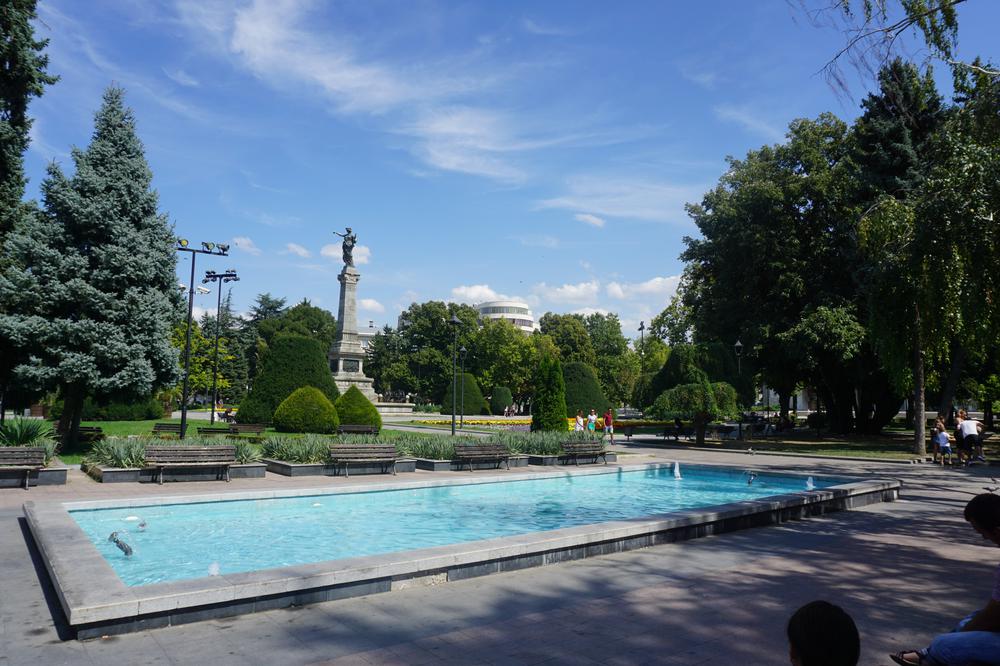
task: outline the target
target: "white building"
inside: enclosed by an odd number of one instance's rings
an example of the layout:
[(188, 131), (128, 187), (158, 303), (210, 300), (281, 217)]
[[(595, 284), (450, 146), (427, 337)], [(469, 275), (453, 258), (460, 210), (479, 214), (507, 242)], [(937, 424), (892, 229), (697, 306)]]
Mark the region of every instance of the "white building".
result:
[(534, 316), (527, 304), (519, 301), (509, 300), (498, 300), (481, 303), (475, 306), (478, 310), (480, 319), (504, 319), (510, 322), (517, 328), (529, 334), (539, 328)]

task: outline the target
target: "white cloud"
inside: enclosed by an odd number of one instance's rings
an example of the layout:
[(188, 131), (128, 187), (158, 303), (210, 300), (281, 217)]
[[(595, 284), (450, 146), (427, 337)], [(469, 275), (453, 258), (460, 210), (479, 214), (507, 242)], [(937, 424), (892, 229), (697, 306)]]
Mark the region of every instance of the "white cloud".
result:
[(231, 244), (237, 248), (252, 255), (257, 256), (261, 254), (262, 250), (256, 246), (252, 240), (248, 237), (242, 236), (232, 238)]
[(591, 215), (597, 214), (608, 217), (665, 222), (686, 222), (687, 217), (683, 207), (687, 202), (700, 201), (708, 187), (699, 185), (678, 185), (641, 179), (627, 179), (597, 175), (579, 175), (568, 179), (566, 193), (557, 197), (540, 201), (535, 205), (540, 209), (563, 209)]
[(209, 314), (214, 316), (214, 309), (210, 311), (209, 309), (195, 304), (192, 308), (192, 321), (199, 321), (204, 315)]
[(475, 303), (479, 303), (496, 300), (511, 300), (510, 297), (496, 292), (485, 283), (480, 285), (464, 285), (456, 287), (451, 290), (452, 297), (460, 302)]
[(611, 311), (603, 308), (583, 307), (585, 308), (579, 308), (571, 311), (571, 314), (577, 314), (585, 316), (588, 316), (592, 314), (598, 314), (607, 315), (611, 313)]
[(532, 34), (542, 36), (565, 36), (573, 34), (571, 30), (549, 25), (544, 25), (530, 18), (522, 18), (522, 26), (525, 31)]
[(368, 298), (358, 299), (359, 306), (363, 310), (381, 313), (385, 313), (385, 307), (377, 300)]
[(560, 245), (559, 239), (553, 236), (543, 235), (529, 235), (515, 238), (520, 242), (520, 244), (526, 247), (533, 247), (556, 248)]
[(311, 256), (311, 252), (301, 245), (290, 242), (286, 244), (286, 250), (282, 251), (281, 254), (294, 254), (302, 258), (307, 258)]
[(595, 301), (598, 297), (600, 289), (600, 283), (597, 279), (576, 284), (566, 284), (557, 287), (548, 285), (543, 282), (533, 286), (533, 292), (544, 300), (556, 303), (585, 303)]
[(177, 69), (169, 70), (163, 67), (163, 71), (166, 76), (177, 84), (187, 87), (196, 87), (200, 86), (199, 81), (181, 69)]
[(721, 120), (733, 122), (742, 126), (749, 131), (764, 137), (770, 141), (779, 142), (783, 140), (785, 133), (783, 129), (775, 126), (744, 106), (720, 105), (713, 109), (715, 116)]
[[(369, 247), (364, 245), (356, 245), (352, 254), (355, 265), (361, 265), (370, 263), (371, 251)], [(322, 256), (338, 260), (342, 260), (342, 245), (339, 243), (324, 245), (319, 252)]]
[(579, 213), (574, 216), (575, 219), (579, 221), (595, 227), (601, 228), (605, 226), (606, 222), (604, 219), (591, 214), (583, 213)]
[(677, 276), (655, 277), (643, 282), (633, 283), (621, 283), (614, 281), (607, 284), (606, 289), (607, 295), (613, 298), (622, 300), (633, 299), (644, 296), (654, 296), (665, 301), (672, 297), (675, 292), (682, 276)]

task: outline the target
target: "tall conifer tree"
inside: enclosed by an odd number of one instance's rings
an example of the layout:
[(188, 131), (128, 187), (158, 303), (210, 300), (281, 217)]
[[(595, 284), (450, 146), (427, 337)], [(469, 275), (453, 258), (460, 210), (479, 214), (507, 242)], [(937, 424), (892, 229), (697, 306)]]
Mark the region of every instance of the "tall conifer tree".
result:
[(84, 398), (149, 396), (155, 388), (174, 382), (178, 373), (178, 352), (170, 345), (170, 329), (181, 313), (176, 292), (174, 238), (165, 215), (159, 213), (156, 193), (150, 188), (152, 179), (131, 111), (124, 106), (124, 90), (113, 86), (106, 91), (89, 148), (72, 152), (76, 171), (70, 179), (53, 163), (43, 184), (44, 210), (9, 234), (5, 247), (14, 263), (0, 275), (0, 301), (8, 305), (7, 313), (0, 315), (0, 339), (6, 339), (27, 354), (28, 360), (14, 368), (19, 379), (36, 388), (58, 389), (66, 403), (63, 418), (64, 442), (75, 441)]

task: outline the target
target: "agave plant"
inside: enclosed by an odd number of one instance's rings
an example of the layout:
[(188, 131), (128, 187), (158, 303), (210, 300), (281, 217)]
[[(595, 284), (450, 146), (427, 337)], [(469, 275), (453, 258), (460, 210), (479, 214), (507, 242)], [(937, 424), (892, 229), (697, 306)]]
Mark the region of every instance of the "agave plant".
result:
[(266, 438), (261, 445), (263, 457), (291, 463), (323, 463), (329, 458), (329, 446), (335, 440), (331, 438), (314, 435), (308, 435), (304, 437), (286, 437), (274, 436)]
[(92, 449), (83, 459), (84, 465), (91, 465), (115, 468), (131, 468), (142, 467), (144, 463), (146, 447), (152, 441), (147, 438), (134, 438), (111, 437), (93, 443)]
[(44, 420), (15, 417), (7, 420), (0, 426), (0, 446), (41, 446), (46, 443), (54, 440), (54, 432), (50, 423)]

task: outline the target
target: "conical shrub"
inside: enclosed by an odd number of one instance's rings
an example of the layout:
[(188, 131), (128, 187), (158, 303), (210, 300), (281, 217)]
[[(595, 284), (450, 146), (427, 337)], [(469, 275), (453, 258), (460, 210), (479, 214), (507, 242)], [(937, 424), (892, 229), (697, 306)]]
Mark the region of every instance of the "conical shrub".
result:
[(274, 428), (281, 432), (310, 433), (332, 433), (336, 432), (340, 422), (336, 408), (320, 390), (310, 386), (306, 386), (297, 389), (281, 403), (275, 411), (273, 417)]
[(373, 426), (380, 430), (382, 425), (382, 419), (375, 406), (356, 386), (351, 386), (337, 400), (335, 404), (340, 419), (340, 423), (346, 425), (368, 425)]

